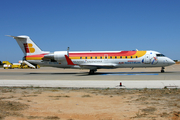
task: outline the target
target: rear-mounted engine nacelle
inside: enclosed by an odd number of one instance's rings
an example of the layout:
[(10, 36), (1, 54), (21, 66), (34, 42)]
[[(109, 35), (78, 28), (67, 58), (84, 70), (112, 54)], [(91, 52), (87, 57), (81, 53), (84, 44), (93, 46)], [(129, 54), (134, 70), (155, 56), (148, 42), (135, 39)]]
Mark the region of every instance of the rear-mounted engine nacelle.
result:
[(56, 51), (53, 53), (49, 53), (51, 54), (44, 55), (44, 59), (49, 59), (58, 61), (61, 60), (65, 60), (65, 58), (66, 60), (65, 55), (67, 55), (67, 51)]
[(65, 55), (67, 55), (67, 51), (57, 51), (55, 52), (54, 53), (54, 59), (58, 61), (59, 60), (65, 60), (65, 58), (66, 60)]

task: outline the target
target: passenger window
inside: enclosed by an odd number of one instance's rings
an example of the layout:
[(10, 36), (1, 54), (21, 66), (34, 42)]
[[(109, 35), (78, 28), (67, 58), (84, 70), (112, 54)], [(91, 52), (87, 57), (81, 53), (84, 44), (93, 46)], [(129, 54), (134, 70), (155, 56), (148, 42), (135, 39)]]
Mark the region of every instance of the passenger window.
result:
[(97, 57), (94, 58), (97, 59)]
[(122, 59), (122, 55), (120, 58)]
[(84, 58), (87, 59), (87, 57)]
[(138, 58), (138, 56), (135, 57)]
[(102, 59), (102, 56), (99, 58)]
[(91, 58), (92, 60), (92, 57)]
[(127, 55), (126, 58), (127, 60)]
[(115, 56), (115, 59), (117, 59), (117, 56)]
[(82, 57), (79, 58), (82, 59)]
[(132, 55), (131, 58), (132, 60)]
[(112, 59), (112, 56), (109, 58)]

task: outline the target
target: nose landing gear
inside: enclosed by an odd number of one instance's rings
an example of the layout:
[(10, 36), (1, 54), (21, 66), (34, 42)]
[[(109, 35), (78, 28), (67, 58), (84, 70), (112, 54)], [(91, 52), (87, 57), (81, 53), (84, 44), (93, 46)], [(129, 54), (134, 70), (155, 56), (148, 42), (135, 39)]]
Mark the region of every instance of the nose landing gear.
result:
[(166, 72), (163, 70), (166, 68), (162, 67), (161, 69), (161, 73), (162, 73)]
[(98, 70), (95, 69), (94, 71), (94, 69), (89, 71), (89, 75), (95, 74), (93, 73)]

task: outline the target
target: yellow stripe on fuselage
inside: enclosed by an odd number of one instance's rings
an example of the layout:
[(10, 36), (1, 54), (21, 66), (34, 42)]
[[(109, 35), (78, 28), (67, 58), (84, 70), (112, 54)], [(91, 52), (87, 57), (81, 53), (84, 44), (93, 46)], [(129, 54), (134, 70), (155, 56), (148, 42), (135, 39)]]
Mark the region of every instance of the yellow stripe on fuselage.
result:
[[(134, 55), (128, 56), (109, 56), (108, 54), (107, 59), (129, 59), (138, 58), (144, 56), (146, 53), (146, 51), (137, 51)], [(106, 56), (89, 56), (85, 57), (77, 56), (75, 57), (70, 57), (70, 59), (105, 59)]]
[[(146, 53), (146, 51), (135, 51), (137, 52), (133, 55), (129, 56), (110, 56), (107, 54), (106, 54), (103, 56), (88, 56), (86, 57), (82, 56), (84, 57), (78, 56), (74, 57), (70, 57), (70, 59), (129, 59), (138, 58), (144, 56)], [(26, 57), (26, 60), (42, 60), (43, 57)], [(106, 57), (108, 58), (105, 58)]]
[(42, 60), (42, 57), (26, 57), (26, 60)]
[(144, 56), (146, 53), (146, 51), (137, 51), (135, 55), (132, 56), (135, 56), (133, 57), (138, 56), (138, 58)]

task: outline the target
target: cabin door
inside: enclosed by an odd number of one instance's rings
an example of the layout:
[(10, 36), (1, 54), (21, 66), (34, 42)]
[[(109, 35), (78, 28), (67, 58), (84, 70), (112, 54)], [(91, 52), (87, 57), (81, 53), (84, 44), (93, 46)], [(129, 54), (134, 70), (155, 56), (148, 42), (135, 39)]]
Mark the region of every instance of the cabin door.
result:
[(149, 64), (150, 62), (150, 54), (146, 54), (145, 57), (145, 61), (144, 62), (145, 64)]

